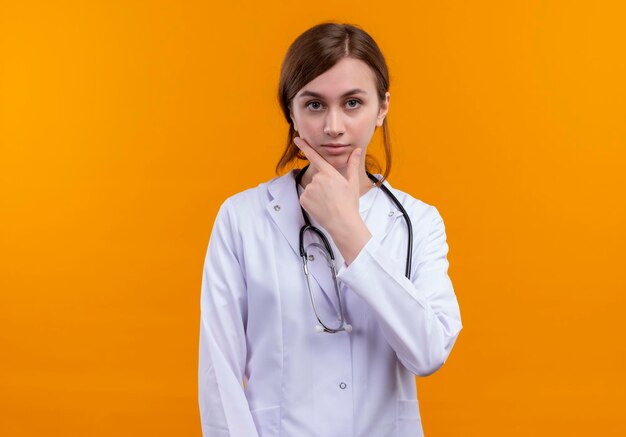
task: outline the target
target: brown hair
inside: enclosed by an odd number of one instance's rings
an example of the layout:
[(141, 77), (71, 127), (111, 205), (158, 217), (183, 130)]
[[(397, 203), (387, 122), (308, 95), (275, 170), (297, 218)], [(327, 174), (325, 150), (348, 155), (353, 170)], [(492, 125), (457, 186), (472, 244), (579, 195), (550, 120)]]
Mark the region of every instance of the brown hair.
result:
[[(384, 57), (375, 41), (365, 31), (354, 25), (343, 23), (323, 22), (305, 31), (290, 46), (282, 63), (278, 91), (278, 100), (289, 127), (286, 147), (276, 167), (277, 174), (296, 159), (307, 159), (294, 144), (295, 131), (290, 115), (292, 101), (298, 91), (315, 78), (331, 68), (344, 57), (348, 57), (364, 61), (374, 72), (379, 103), (385, 101), (385, 94), (389, 89), (389, 73)], [(382, 124), (386, 166), (379, 185), (387, 178), (391, 168), (391, 149), (386, 116)], [(371, 173), (381, 173), (380, 165), (374, 157), (366, 154), (366, 169)]]

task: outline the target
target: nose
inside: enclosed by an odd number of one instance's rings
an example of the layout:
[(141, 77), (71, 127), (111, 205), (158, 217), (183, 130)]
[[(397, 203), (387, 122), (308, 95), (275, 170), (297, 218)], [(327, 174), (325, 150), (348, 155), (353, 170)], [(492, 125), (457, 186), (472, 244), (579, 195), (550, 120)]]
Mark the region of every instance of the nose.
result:
[(335, 108), (332, 108), (328, 110), (326, 119), (325, 120), (324, 133), (335, 137), (342, 134), (345, 130), (342, 111)]

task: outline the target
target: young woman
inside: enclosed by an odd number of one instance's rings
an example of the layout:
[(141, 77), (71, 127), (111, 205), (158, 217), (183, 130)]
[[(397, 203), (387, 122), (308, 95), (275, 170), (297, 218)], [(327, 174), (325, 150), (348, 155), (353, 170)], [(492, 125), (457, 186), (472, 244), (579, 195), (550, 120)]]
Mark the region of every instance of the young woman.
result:
[[(277, 166), (277, 173), (295, 161), (306, 160), (309, 164), (227, 198), (217, 214), (206, 254), (202, 283), (199, 364), (199, 402), (203, 436), (362, 437), (423, 436), (414, 375), (428, 375), (443, 366), (462, 327), (459, 308), (448, 273), (447, 246), (444, 224), (437, 209), (393, 187), (387, 182), (391, 159), (386, 119), (390, 100), (388, 70), (383, 56), (373, 38), (356, 26), (326, 22), (307, 30), (292, 43), (284, 59), (279, 84), (279, 100), (289, 127), (287, 146)], [(369, 173), (374, 163), (365, 152), (375, 131), (382, 127), (387, 163), (384, 175)]]

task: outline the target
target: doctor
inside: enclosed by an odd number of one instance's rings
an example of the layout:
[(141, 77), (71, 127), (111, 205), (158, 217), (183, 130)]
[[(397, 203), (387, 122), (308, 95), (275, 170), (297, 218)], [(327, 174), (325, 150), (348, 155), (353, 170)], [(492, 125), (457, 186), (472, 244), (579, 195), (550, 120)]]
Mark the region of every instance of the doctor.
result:
[[(308, 165), (231, 196), (223, 202), (216, 217), (207, 250), (202, 279), (198, 381), (202, 436), (280, 437), (412, 437), (423, 436), (414, 375), (430, 375), (445, 363), (462, 327), (459, 308), (448, 273), (447, 246), (444, 223), (437, 209), (393, 187), (385, 180), (391, 164), (386, 119), (389, 106), (389, 76), (383, 56), (373, 39), (357, 26), (325, 22), (306, 31), (293, 42), (283, 62), (279, 87), (280, 103), (289, 124), (289, 141), (276, 170), (299, 159), (308, 161)], [(371, 164), (365, 152), (375, 131), (382, 126), (387, 161), (386, 174), (375, 173), (377, 184), (368, 175)], [(306, 219), (323, 234), (306, 231), (299, 240)], [(382, 188), (383, 184), (400, 203), (400, 208)], [(326, 238), (335, 259), (331, 258), (322, 237)], [(331, 267), (337, 270), (335, 281)]]

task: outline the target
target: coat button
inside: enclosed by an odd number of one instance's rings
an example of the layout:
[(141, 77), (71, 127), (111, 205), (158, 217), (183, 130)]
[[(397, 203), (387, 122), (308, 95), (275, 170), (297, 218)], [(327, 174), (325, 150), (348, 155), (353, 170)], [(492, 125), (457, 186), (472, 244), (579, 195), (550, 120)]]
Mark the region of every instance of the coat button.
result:
[(279, 211), (281, 209), (279, 205), (275, 205), (274, 208), (275, 211)]
[(341, 382), (339, 385), (340, 388), (342, 389), (346, 389), (347, 385), (345, 382)]
[(314, 261), (315, 259), (314, 254), (313, 256), (312, 254), (308, 256), (308, 260), (310, 261)]
[(390, 216), (388, 217), (392, 217), (394, 215), (394, 211), (392, 210), (391, 210), (388, 215)]

